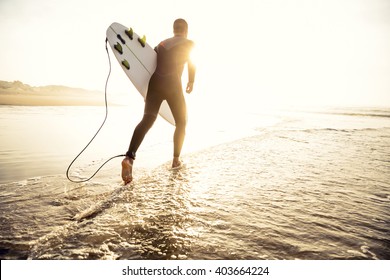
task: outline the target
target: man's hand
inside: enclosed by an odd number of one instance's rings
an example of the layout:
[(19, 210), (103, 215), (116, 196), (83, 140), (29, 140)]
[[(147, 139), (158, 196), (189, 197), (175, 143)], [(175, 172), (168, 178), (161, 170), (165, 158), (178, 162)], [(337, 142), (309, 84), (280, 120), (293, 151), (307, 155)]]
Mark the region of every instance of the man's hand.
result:
[(191, 93), (193, 89), (193, 82), (188, 82), (187, 84), (186, 91), (187, 93)]

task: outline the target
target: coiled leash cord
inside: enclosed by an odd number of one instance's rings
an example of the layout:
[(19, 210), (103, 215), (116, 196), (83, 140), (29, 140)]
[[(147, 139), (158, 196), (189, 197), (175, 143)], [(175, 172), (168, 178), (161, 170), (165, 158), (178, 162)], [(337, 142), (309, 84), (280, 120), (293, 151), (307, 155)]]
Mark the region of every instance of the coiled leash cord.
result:
[(86, 182), (92, 179), (103, 167), (106, 164), (110, 161), (115, 158), (127, 156), (125, 154), (117, 155), (110, 158), (103, 163), (90, 177), (86, 179), (76, 180), (70, 178), (69, 173), (71, 167), (78, 158), (88, 147), (96, 137), (104, 125), (107, 119), (108, 115), (107, 89), (108, 83), (111, 72), (111, 61), (108, 49), (108, 40), (106, 37), (105, 46), (106, 50), (109, 64), (109, 71), (106, 82), (105, 87), (105, 116), (104, 120), (99, 128), (95, 134), (92, 138), (76, 157), (74, 158), (68, 167), (66, 171), (66, 175), (68, 180), (74, 183), (81, 183)]

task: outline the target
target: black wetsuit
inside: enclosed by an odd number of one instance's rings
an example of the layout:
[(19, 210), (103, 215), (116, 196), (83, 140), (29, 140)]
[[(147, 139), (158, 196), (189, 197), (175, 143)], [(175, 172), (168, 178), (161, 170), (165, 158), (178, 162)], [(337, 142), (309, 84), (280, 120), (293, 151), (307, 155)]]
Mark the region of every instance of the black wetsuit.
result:
[(135, 155), (146, 134), (156, 120), (161, 103), (166, 100), (172, 112), (175, 122), (176, 127), (174, 135), (174, 156), (179, 157), (184, 140), (187, 117), (187, 113), (185, 100), (182, 87), (181, 78), (185, 64), (188, 63), (189, 82), (194, 82), (195, 74), (195, 68), (189, 60), (190, 52), (194, 45), (193, 42), (183, 37), (176, 36), (161, 42), (155, 49), (157, 53), (157, 67), (149, 82), (148, 90), (145, 102), (144, 116), (140, 123), (136, 127), (127, 153), (125, 154), (129, 157), (135, 159)]

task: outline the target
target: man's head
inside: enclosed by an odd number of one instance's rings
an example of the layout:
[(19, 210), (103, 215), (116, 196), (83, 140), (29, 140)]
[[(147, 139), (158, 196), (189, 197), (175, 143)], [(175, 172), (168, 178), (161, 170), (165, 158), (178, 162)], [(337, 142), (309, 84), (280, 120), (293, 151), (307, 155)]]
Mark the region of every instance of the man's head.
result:
[(179, 18), (174, 21), (173, 28), (174, 35), (177, 36), (187, 37), (188, 31), (188, 26), (187, 22), (183, 19)]

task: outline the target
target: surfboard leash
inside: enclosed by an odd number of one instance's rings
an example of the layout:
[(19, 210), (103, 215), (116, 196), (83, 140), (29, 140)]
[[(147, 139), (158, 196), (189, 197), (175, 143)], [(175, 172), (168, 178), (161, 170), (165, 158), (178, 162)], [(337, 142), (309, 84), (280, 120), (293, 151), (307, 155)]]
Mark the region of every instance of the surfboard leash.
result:
[(115, 158), (127, 156), (125, 154), (117, 155), (110, 158), (103, 163), (90, 177), (86, 179), (76, 180), (70, 178), (69, 172), (71, 167), (74, 163), (79, 157), (88, 147), (96, 137), (104, 125), (107, 119), (108, 115), (108, 111), (107, 92), (108, 83), (111, 73), (111, 61), (108, 49), (108, 39), (106, 38), (105, 42), (105, 46), (107, 54), (109, 65), (109, 70), (106, 81), (105, 86), (105, 116), (103, 121), (97, 131), (91, 139), (87, 144), (81, 151), (71, 162), (68, 167), (66, 171), (66, 176), (68, 180), (74, 183), (83, 183), (88, 181), (92, 179), (103, 167), (106, 164), (110, 161)]

